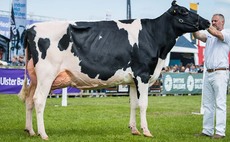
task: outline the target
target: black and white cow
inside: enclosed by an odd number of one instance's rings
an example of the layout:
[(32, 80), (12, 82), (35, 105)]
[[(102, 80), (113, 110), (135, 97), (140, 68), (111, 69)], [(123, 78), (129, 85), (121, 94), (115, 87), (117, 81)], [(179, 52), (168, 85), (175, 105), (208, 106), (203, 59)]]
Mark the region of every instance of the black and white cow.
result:
[(126, 84), (130, 85), (130, 97), (131, 107), (129, 127), (131, 128), (131, 133), (135, 135), (141, 135), (136, 126), (136, 119), (135, 115), (137, 107), (140, 107), (141, 128), (145, 136), (152, 137), (147, 125), (146, 114), (148, 103), (148, 87), (153, 84), (158, 77), (163, 66), (167, 55), (174, 45), (178, 36), (188, 32), (193, 32), (208, 28), (210, 23), (198, 15), (181, 6), (177, 5), (173, 0), (171, 8), (158, 18), (154, 19), (143, 19), (112, 21), (88, 22), (78, 22), (74, 23), (64, 22), (47, 22), (34, 24), (26, 31), (25, 44), (27, 59), (26, 69), (31, 79), (30, 86), (26, 87), (26, 78), (22, 89), (19, 95), (26, 103), (26, 129), (31, 136), (35, 134), (32, 124), (32, 110), (35, 105), (37, 118), (38, 134), (44, 139), (48, 139), (45, 129), (43, 116), (47, 97), (50, 90), (63, 87), (70, 86), (76, 87), (82, 89), (89, 89), (102, 88), (122, 84)]

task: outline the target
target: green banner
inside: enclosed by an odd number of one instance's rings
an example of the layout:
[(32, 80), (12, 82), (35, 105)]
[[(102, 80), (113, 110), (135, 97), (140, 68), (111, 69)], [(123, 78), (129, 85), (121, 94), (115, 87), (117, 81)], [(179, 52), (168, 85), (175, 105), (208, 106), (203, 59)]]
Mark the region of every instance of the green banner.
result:
[(163, 73), (162, 79), (163, 83), (163, 87), (162, 94), (201, 94), (202, 92), (203, 74), (201, 73), (193, 73), (195, 74), (187, 73)]

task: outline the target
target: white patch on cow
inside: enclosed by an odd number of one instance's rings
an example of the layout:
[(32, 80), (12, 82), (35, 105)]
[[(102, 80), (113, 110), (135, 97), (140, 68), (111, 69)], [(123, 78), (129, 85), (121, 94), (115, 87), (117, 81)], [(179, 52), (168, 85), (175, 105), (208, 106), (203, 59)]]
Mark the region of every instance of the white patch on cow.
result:
[[(61, 39), (64, 33), (66, 33), (66, 31), (70, 23), (66, 21), (59, 21), (53, 22), (55, 21), (48, 21), (50, 22), (46, 22), (36, 23), (35, 29), (37, 33), (36, 32), (36, 37), (46, 38), (55, 39), (59, 41), (58, 39)], [(54, 32), (46, 32), (48, 31), (56, 31)]]
[(153, 84), (158, 78), (164, 65), (165, 65), (165, 60), (163, 60), (160, 58), (158, 58), (157, 66), (156, 67), (154, 71), (154, 72), (153, 76), (152, 74), (150, 80), (149, 81), (149, 85), (152, 86)]
[[(47, 70), (52, 70), (52, 72), (50, 72), (50, 77), (53, 77), (58, 73), (59, 69), (59, 64), (60, 66), (63, 59), (61, 54), (64, 52), (60, 52), (57, 47), (58, 46), (58, 42), (66, 32), (67, 27), (68, 29), (69, 24), (68, 22), (58, 21), (55, 22), (48, 22), (36, 23), (35, 26), (36, 34), (35, 38), (36, 46), (38, 53), (38, 58), (39, 56), (38, 63), (36, 64), (40, 64), (35, 67), (36, 72), (39, 72), (38, 76), (38, 82), (41, 81), (41, 83), (44, 78), (45, 80), (47, 76), (42, 76), (42, 72), (44, 72), (44, 68)], [(38, 48), (38, 42), (39, 38), (48, 38), (50, 41), (50, 46), (47, 50), (47, 53), (45, 59), (43, 59), (41, 58), (41, 54), (42, 54)], [(52, 64), (51, 62), (58, 63), (56, 64)], [(46, 32), (48, 31), (56, 31), (54, 32)], [(60, 57), (58, 58), (53, 58), (55, 57)]]
[(127, 31), (128, 33), (128, 39), (132, 47), (135, 43), (138, 45), (138, 41), (139, 31), (142, 30), (142, 27), (140, 19), (137, 19), (135, 20), (131, 23), (129, 24), (123, 23), (119, 21), (114, 21), (116, 22), (119, 29), (123, 29)]
[(144, 88), (145, 85), (146, 84), (142, 82), (140, 77), (138, 75), (136, 78), (138, 82), (138, 89), (140, 93), (144, 91), (145, 87)]
[(113, 76), (106, 81), (105, 81), (98, 79), (99, 75), (96, 76), (95, 79), (92, 80), (97, 80), (97, 84), (99, 84), (99, 87), (104, 86), (114, 86), (122, 84), (132, 84), (133, 82), (133, 73), (131, 69), (132, 68), (129, 68), (125, 71), (122, 69), (117, 70)]
[(132, 70), (130, 66), (129, 69), (128, 67), (125, 71), (122, 69), (120, 69), (116, 71), (113, 78), (120, 80), (121, 81), (117, 84), (128, 84), (132, 83), (134, 75), (133, 71)]
[(103, 38), (101, 37), (103, 36), (99, 35), (99, 40)]

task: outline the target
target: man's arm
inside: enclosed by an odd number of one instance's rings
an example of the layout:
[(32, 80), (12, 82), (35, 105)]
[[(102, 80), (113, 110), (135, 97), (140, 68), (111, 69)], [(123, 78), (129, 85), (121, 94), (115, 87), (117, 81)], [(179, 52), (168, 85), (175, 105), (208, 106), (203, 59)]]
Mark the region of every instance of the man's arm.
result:
[(217, 30), (215, 27), (211, 26), (206, 30), (210, 33), (210, 34), (216, 37), (220, 40), (223, 41), (224, 39), (224, 37), (222, 33), (220, 32), (222, 31)]
[[(215, 27), (211, 26), (206, 30), (210, 33), (210, 34), (216, 37), (222, 41), (224, 40), (224, 37), (222, 33), (220, 32), (222, 31), (217, 30)], [(202, 42), (206, 42), (207, 38), (205, 34), (198, 31), (196, 32), (194, 32), (193, 35), (195, 38), (201, 40)]]
[(196, 32), (194, 32), (193, 35), (195, 38), (201, 40), (202, 42), (206, 42), (207, 39), (206, 34), (202, 33), (198, 31)]

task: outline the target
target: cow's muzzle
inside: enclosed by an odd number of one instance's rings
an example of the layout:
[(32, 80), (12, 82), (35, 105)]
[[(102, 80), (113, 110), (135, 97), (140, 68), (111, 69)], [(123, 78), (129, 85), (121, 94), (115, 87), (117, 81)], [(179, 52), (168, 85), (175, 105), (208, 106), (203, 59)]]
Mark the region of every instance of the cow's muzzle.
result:
[(211, 23), (207, 20), (204, 20), (200, 22), (200, 29), (203, 30), (204, 30), (210, 27)]

